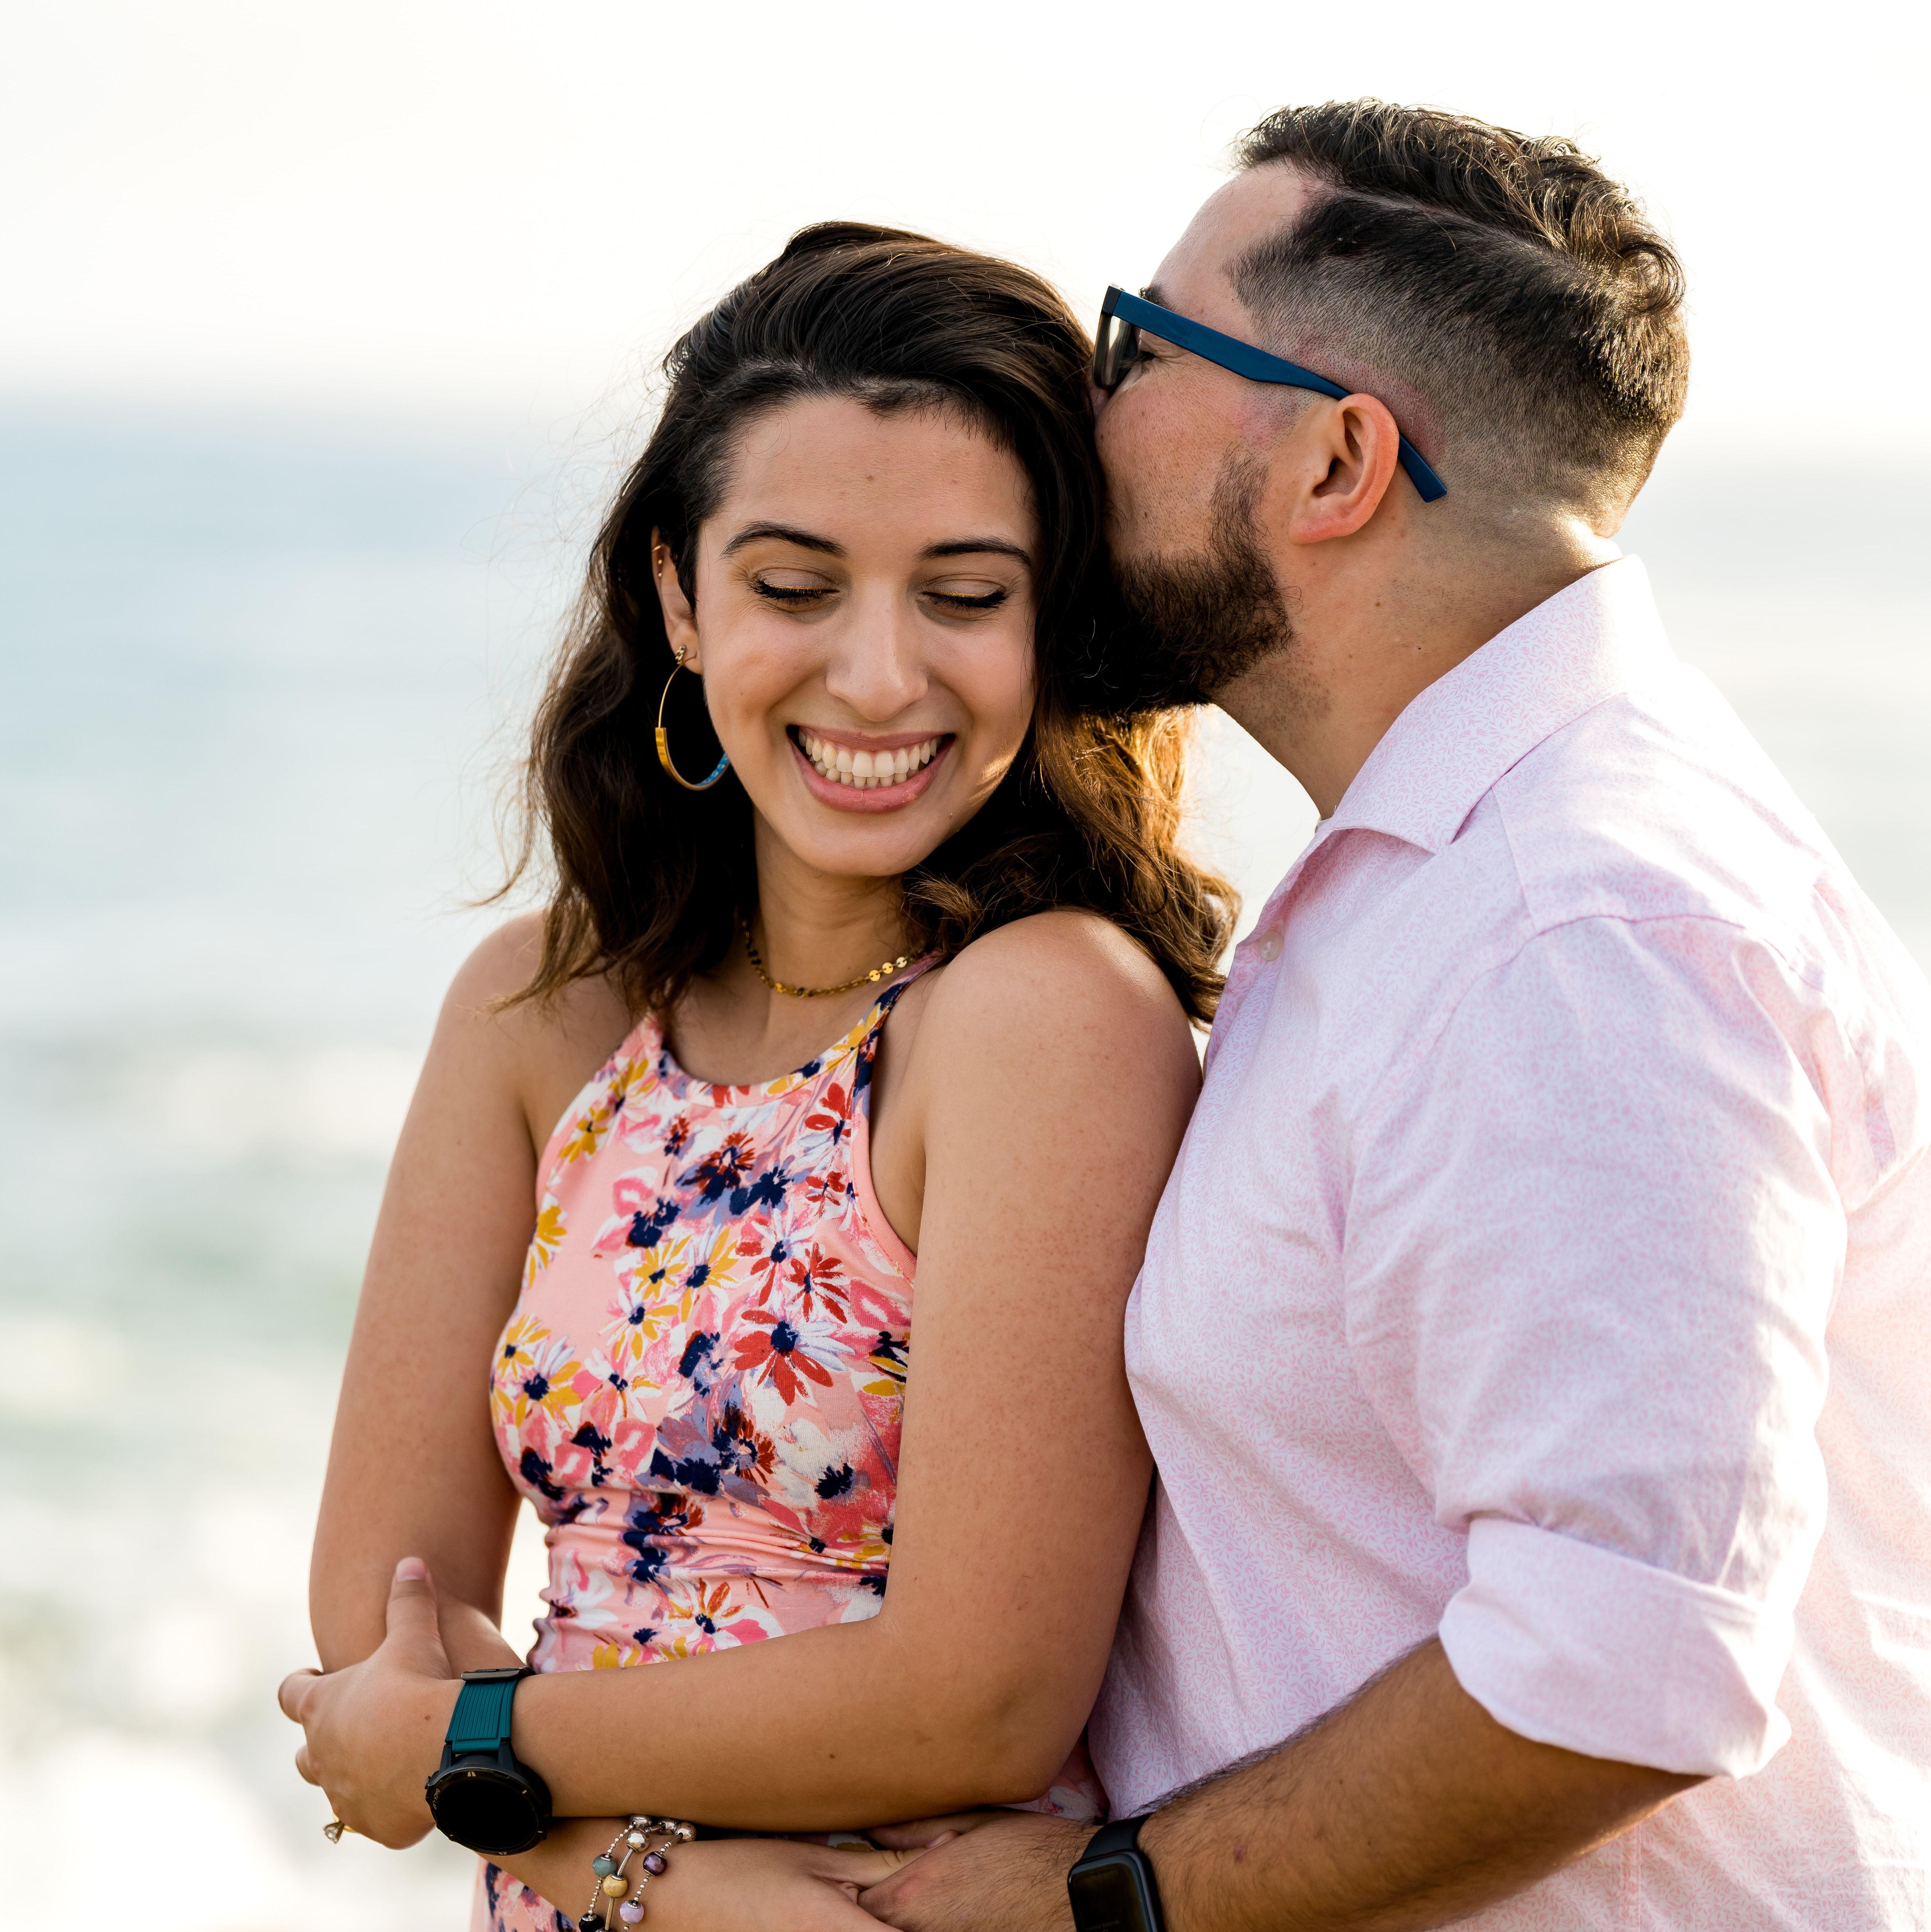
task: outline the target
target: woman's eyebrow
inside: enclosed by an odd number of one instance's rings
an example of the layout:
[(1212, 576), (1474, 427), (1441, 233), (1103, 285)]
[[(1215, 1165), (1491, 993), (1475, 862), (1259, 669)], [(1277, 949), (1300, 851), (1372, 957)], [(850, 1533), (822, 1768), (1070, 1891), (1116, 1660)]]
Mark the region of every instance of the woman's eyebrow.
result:
[[(745, 546), (759, 541), (778, 540), (819, 553), (842, 558), (847, 554), (843, 546), (829, 537), (773, 521), (761, 520), (745, 525), (724, 547), (720, 554), (727, 556)], [(1033, 562), (1025, 549), (1003, 538), (977, 536), (930, 544), (920, 554), (924, 558), (935, 559), (988, 554), (1009, 556), (1030, 568)]]
[(942, 558), (988, 553), (1011, 556), (1030, 568), (1033, 562), (1026, 550), (1009, 542), (993, 538), (970, 538), (930, 544), (921, 554), (926, 558)]
[(775, 539), (784, 541), (801, 548), (842, 558), (846, 554), (842, 546), (832, 539), (797, 528), (769, 521), (759, 521), (745, 526), (724, 545), (720, 554), (727, 556), (745, 545), (760, 540)]

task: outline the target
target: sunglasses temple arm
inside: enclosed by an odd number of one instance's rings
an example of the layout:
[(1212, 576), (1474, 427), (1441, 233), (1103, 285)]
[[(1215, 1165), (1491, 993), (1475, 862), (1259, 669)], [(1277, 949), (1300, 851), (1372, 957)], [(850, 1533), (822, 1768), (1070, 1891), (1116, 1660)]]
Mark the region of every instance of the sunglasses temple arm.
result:
[(1423, 502), (1432, 502), (1445, 496), (1447, 490), (1432, 467), (1404, 436), (1399, 440), (1398, 459)]

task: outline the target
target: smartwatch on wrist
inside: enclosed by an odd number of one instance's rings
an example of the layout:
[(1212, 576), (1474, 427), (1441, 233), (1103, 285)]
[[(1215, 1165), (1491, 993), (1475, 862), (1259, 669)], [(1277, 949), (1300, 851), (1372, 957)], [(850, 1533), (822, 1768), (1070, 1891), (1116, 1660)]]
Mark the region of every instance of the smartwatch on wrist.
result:
[(1146, 1815), (1110, 1822), (1096, 1832), (1068, 1874), (1068, 1889), (1076, 1932), (1164, 1932), (1164, 1920), (1151, 1864), (1136, 1843)]
[(551, 1796), (541, 1776), (515, 1758), (511, 1747), (512, 1702), (517, 1683), (532, 1672), (526, 1666), (466, 1672), (445, 1737), (441, 1762), (424, 1785), (427, 1802), (436, 1828), (456, 1842), (480, 1853), (508, 1855), (528, 1850), (547, 1836), (551, 1822)]

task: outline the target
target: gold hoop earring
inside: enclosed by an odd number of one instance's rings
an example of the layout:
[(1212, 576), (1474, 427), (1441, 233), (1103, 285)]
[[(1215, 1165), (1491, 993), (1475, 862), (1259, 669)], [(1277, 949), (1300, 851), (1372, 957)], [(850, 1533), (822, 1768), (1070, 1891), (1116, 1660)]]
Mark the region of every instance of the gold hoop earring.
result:
[(709, 789), (721, 780), (730, 764), (727, 754), (721, 757), (715, 768), (703, 782), (694, 783), (683, 778), (675, 766), (671, 757), (664, 718), (669, 691), (679, 671), (684, 668), (685, 651), (681, 648), (676, 651), (673, 669), (661, 694), (655, 734), (656, 754), (664, 772), (679, 785), (688, 791), (700, 792)]

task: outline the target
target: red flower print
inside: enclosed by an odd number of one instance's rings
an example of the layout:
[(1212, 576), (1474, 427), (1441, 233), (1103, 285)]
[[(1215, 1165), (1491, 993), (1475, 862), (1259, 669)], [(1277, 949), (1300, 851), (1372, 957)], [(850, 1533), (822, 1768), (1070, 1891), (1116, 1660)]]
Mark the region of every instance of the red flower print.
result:
[(841, 1084), (832, 1084), (824, 1090), (819, 1105), (806, 1114), (802, 1124), (807, 1131), (824, 1137), (834, 1150), (851, 1130), (853, 1102), (850, 1091)]
[(849, 1192), (847, 1178), (843, 1168), (835, 1168), (808, 1176), (801, 1184), (807, 1204), (823, 1212), (830, 1212), (843, 1204)]
[(810, 1318), (822, 1311), (841, 1323), (848, 1318), (845, 1302), (846, 1288), (842, 1267), (835, 1257), (824, 1253), (814, 1244), (790, 1260), (790, 1286), (804, 1315)]
[(787, 1405), (797, 1402), (807, 1381), (826, 1388), (832, 1385), (832, 1370), (840, 1364), (835, 1334), (826, 1324), (793, 1319), (767, 1310), (749, 1310), (744, 1313), (745, 1322), (759, 1325), (756, 1332), (742, 1336), (736, 1344), (734, 1366), (751, 1377), (767, 1382)]
[(755, 1290), (754, 1299), (757, 1306), (768, 1306), (772, 1289), (779, 1284), (786, 1264), (793, 1258), (791, 1244), (776, 1232), (766, 1220), (747, 1224), (742, 1223), (738, 1253), (748, 1262), (750, 1280)]
[(749, 1134), (740, 1130), (729, 1133), (722, 1142), (679, 1178), (679, 1186), (696, 1187), (703, 1201), (713, 1204), (727, 1192), (741, 1184), (755, 1163), (756, 1153)]

